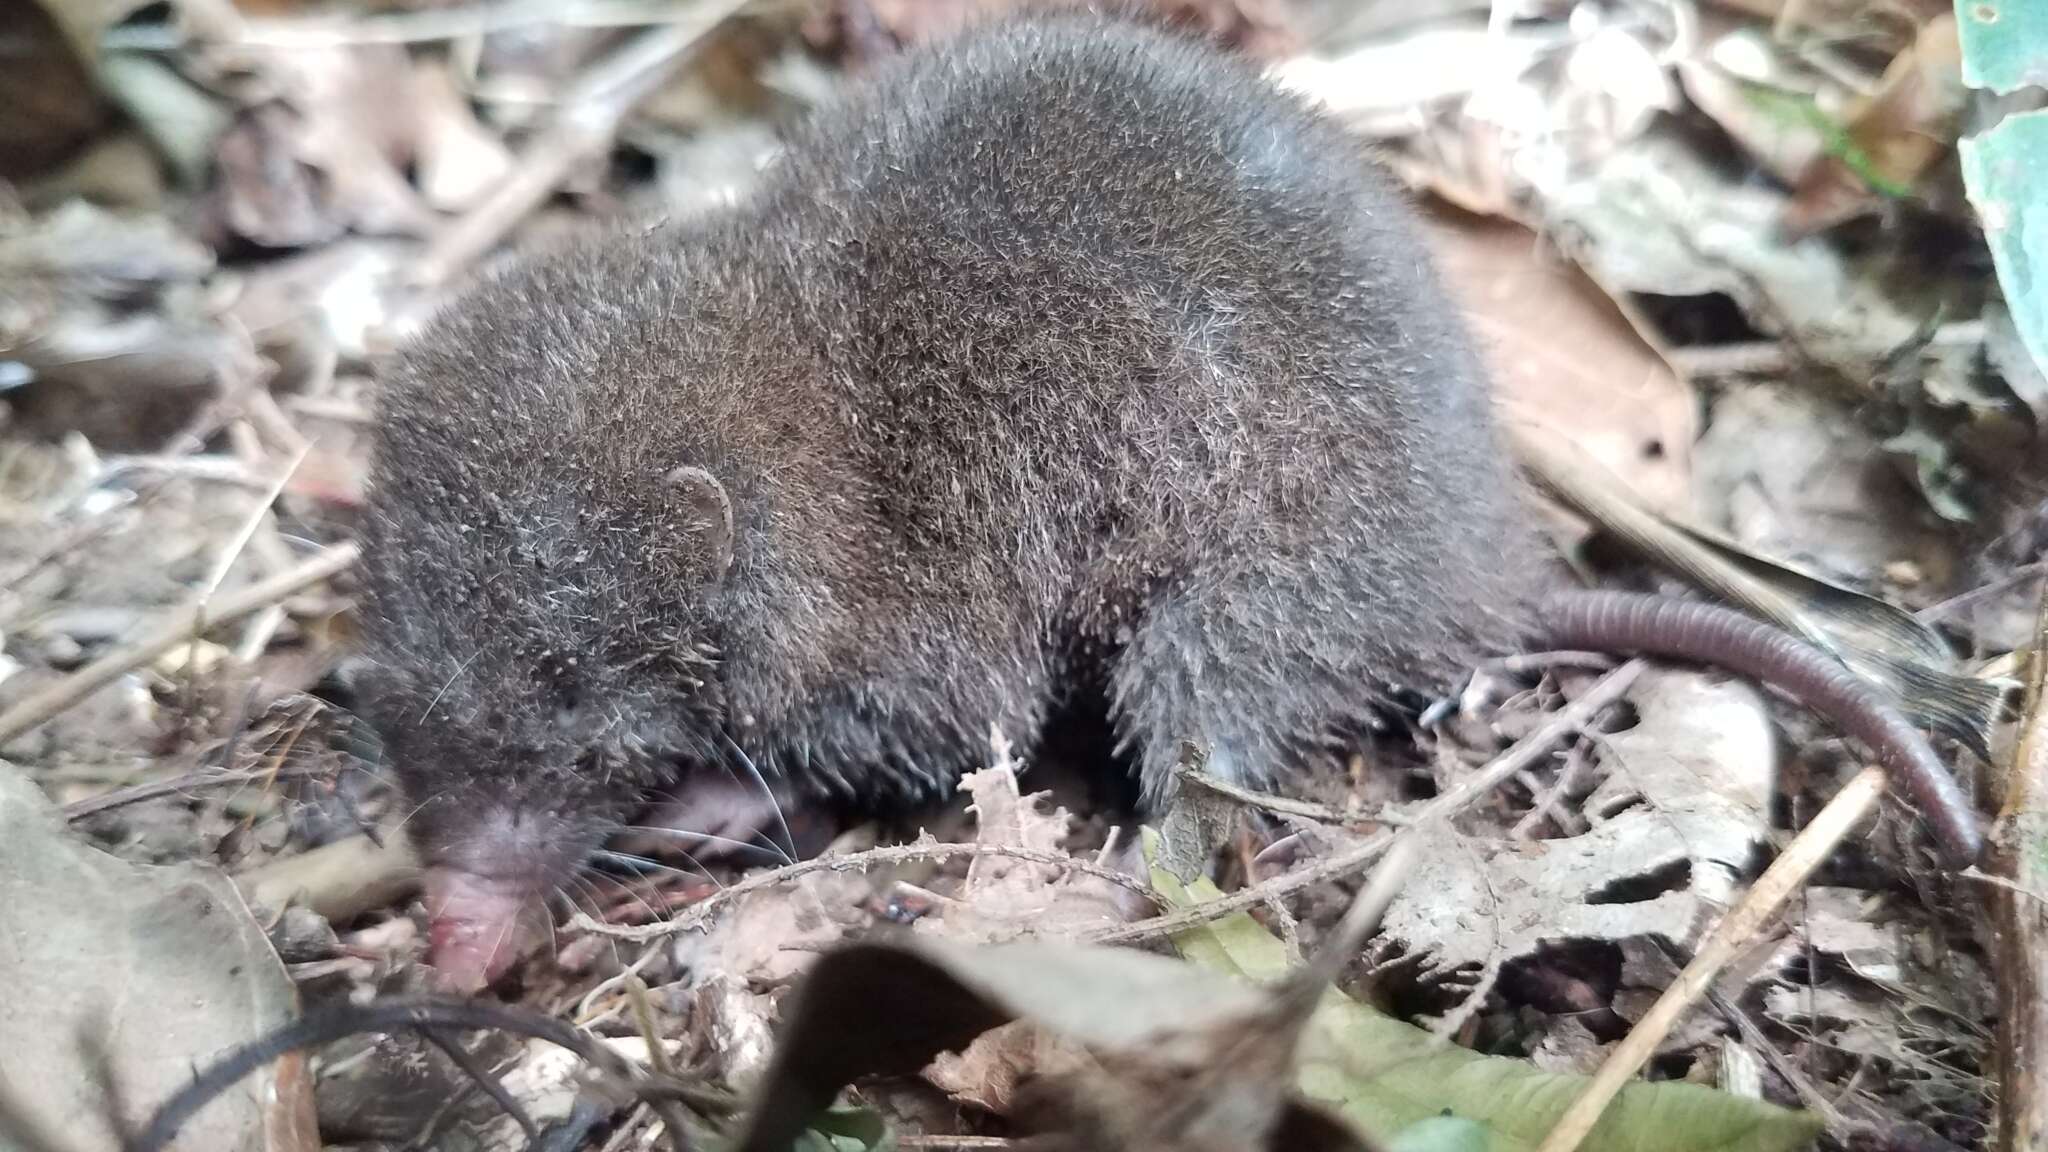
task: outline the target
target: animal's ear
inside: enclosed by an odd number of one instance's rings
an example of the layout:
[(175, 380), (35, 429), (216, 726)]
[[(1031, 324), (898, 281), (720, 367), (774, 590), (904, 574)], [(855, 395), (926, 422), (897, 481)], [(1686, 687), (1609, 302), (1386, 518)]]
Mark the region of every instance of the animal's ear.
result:
[(675, 499), (689, 521), (691, 530), (699, 535), (700, 542), (712, 558), (712, 572), (720, 579), (728, 572), (733, 561), (734, 545), (734, 522), (730, 499), (721, 483), (704, 469), (692, 465), (675, 468), (665, 479)]

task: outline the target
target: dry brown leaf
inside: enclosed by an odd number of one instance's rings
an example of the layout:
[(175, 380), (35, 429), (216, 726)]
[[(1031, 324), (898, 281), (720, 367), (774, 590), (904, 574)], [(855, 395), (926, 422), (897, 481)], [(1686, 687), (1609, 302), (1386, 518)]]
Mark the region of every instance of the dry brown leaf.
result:
[(1836, 579), (1871, 581), (1898, 565), (1908, 565), (1937, 587), (1946, 581), (1952, 556), (1942, 533), (1929, 523), (1918, 499), (1876, 441), (1840, 409), (1809, 390), (1769, 385), (1724, 390), (1715, 400), (1711, 422), (1695, 448), (1702, 522), (1720, 527), (1743, 546)]
[(426, 235), (435, 219), (402, 171), (415, 157), (422, 129), (422, 106), (413, 94), (413, 67), (401, 45), (368, 44), (323, 47), (297, 46), (254, 55), (249, 62), (264, 79), (268, 96), (244, 112), (218, 143), (219, 178), (212, 190), (217, 217), (235, 234), (267, 247), (302, 247), (328, 241), (349, 230), (372, 235)]
[(1800, 180), (1786, 209), (1786, 224), (1797, 232), (1821, 229), (1877, 208), (1885, 197), (1909, 194), (1933, 166), (1951, 154), (1968, 96), (1961, 79), (1961, 48), (1953, 13), (1947, 11), (1924, 25), (1913, 43), (1892, 61), (1874, 94), (1856, 103), (1843, 126), (1848, 141), (1860, 155), (1860, 163), (1852, 166), (1843, 155), (1823, 155)]
[(475, 205), (507, 176), (513, 165), (512, 155), (502, 140), (479, 124), (465, 96), (460, 91), (446, 61), (424, 58), (414, 64), (413, 94), (419, 102), (418, 121), (417, 175), (422, 195), (433, 208), (445, 212), (459, 212)]
[(0, 6), (0, 45), (5, 45), (6, 67), (0, 67), (0, 179), (18, 180), (46, 171), (75, 153), (107, 122), (110, 113), (96, 91), (89, 69), (60, 24), (40, 3), (21, 2)]
[[(842, 50), (858, 62), (881, 55), (898, 46), (911, 45), (946, 36), (976, 20), (1009, 11), (1079, 6), (1093, 0), (830, 0), (805, 25), (805, 37), (822, 48)], [(1291, 25), (1286, 5), (1278, 0), (1138, 0), (1141, 6), (1177, 25), (1194, 29), (1220, 43), (1263, 59), (1279, 59), (1294, 50), (1299, 40)]]
[[(293, 1020), (297, 1010), (295, 989), (262, 932), (224, 875), (199, 865), (156, 868), (134, 866), (78, 841), (35, 786), (11, 767), (0, 763), (0, 904), (8, 919), (0, 938), (0, 1091), (0, 1137), (57, 1134), (49, 1152), (119, 1152), (126, 1136), (115, 1125), (137, 1130), (157, 1104), (185, 1085), (194, 1069)], [(254, 1074), (240, 1089), (224, 1094), (193, 1116), (172, 1148), (188, 1152), (318, 1152), (306, 1058), (294, 1054)]]
[[(956, 941), (984, 943), (1073, 929), (1098, 927), (1121, 919), (1113, 886), (1104, 880), (1055, 866), (991, 853), (973, 858), (959, 899), (946, 905), (942, 916), (919, 919), (916, 929)], [(1047, 794), (1021, 795), (1006, 746), (997, 738), (997, 767), (966, 775), (960, 786), (971, 799), (977, 822), (976, 843), (1062, 855), (1073, 817), (1062, 807), (1042, 808)]]
[(788, 883), (748, 894), (723, 913), (705, 934), (686, 934), (677, 940), (678, 962), (697, 981), (726, 977), (766, 984), (785, 981), (806, 969), (820, 951), (843, 940), (851, 930), (868, 923), (863, 905), (872, 885), (860, 872), (821, 871), (808, 873)]
[(1018, 1107), (1020, 1091), (1035, 1078), (1071, 1072), (1083, 1065), (1083, 1055), (1077, 1047), (1032, 1020), (1016, 1020), (982, 1034), (963, 1051), (941, 1053), (923, 1073), (924, 1078), (956, 1101), (999, 1115), (1009, 1115)]
[[(1772, 731), (1756, 689), (1691, 673), (1652, 671), (1639, 679), (1628, 695), (1640, 718), (1634, 728), (1602, 738), (1600, 758), (1609, 773), (1584, 804), (1594, 827), (1580, 836), (1530, 842), (1447, 837), (1427, 841), (1416, 873), (1386, 914), (1383, 933), (1422, 959), (1424, 973), (1470, 980), (1473, 992), (1442, 1024), (1451, 1030), (1482, 1002), (1503, 964), (1555, 943), (1588, 940), (1614, 942), (1647, 936), (1689, 946), (1717, 908), (1725, 906), (1767, 826), (1775, 756)], [(1684, 885), (1658, 887), (1651, 882), (1683, 864)], [(1616, 900), (1617, 891), (1637, 892), (1640, 899)]]
[(1637, 334), (1607, 296), (1563, 257), (1544, 253), (1541, 241), (1518, 224), (1435, 211), (1424, 218), (1438, 264), (1486, 356), (1501, 403), (1514, 419), (1525, 419), (1573, 442), (1619, 476), (1654, 509), (1685, 516), (1691, 508), (1690, 469), (1696, 419), (1694, 393)]

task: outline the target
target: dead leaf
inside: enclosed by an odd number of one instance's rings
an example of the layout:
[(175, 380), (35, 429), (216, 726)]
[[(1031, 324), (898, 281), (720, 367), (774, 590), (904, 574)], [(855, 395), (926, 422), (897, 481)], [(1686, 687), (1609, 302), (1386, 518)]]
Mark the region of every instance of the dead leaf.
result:
[(1021, 942), (973, 948), (927, 939), (895, 945), (855, 944), (828, 955), (813, 969), (781, 1032), (777, 1057), (757, 1094), (735, 1147), (740, 1152), (780, 1152), (845, 1085), (860, 1076), (905, 1074), (1011, 1020), (1027, 1020), (1059, 1039), (1052, 1065), (1032, 1073), (1031, 1105), (1050, 1147), (1122, 1152), (1157, 1149), (1357, 1149), (1365, 1145), (1334, 1119), (1295, 1097), (1292, 1066), (1298, 1028), (1264, 991), (1197, 967), (1141, 952)]
[[(1581, 941), (1615, 942), (1645, 935), (1689, 947), (1716, 910), (1726, 905), (1765, 831), (1774, 781), (1775, 740), (1758, 692), (1744, 684), (1673, 671), (1652, 671), (1639, 679), (1628, 695), (1640, 718), (1634, 728), (1602, 738), (1599, 749), (1607, 774), (1584, 804), (1593, 827), (1579, 836), (1526, 843), (1446, 836), (1426, 841), (1418, 872), (1387, 912), (1382, 933), (1420, 959), (1424, 975), (1458, 978), (1472, 990), (1438, 1029), (1452, 1031), (1483, 1001), (1503, 965), (1554, 944)], [(1681, 887), (1658, 881), (1676, 868), (1687, 878)]]
[(44, 4), (24, 2), (0, 6), (0, 45), (5, 45), (6, 67), (0, 67), (0, 179), (18, 180), (44, 172), (76, 153), (108, 120), (108, 109), (98, 95), (86, 60)]
[(724, 977), (763, 984), (784, 983), (813, 963), (818, 954), (869, 921), (862, 907), (872, 883), (859, 872), (822, 871), (807, 873), (794, 881), (744, 896), (720, 916), (705, 933), (680, 936), (676, 945), (677, 964), (699, 981)]
[(1499, 402), (1518, 420), (1526, 420), (1566, 438), (1597, 459), (1657, 510), (1683, 515), (1691, 508), (1691, 448), (1696, 432), (1696, 401), (1692, 391), (1637, 334), (1607, 296), (1563, 257), (1545, 253), (1537, 236), (1517, 224), (1434, 211), (1423, 218), (1439, 267), (1487, 358)]
[(1832, 579), (1868, 583), (1899, 562), (1914, 564), (1936, 586), (1944, 582), (1952, 557), (1943, 535), (1923, 518), (1917, 498), (1885, 456), (1883, 448), (1839, 407), (1808, 390), (1769, 385), (1725, 389), (1715, 399), (1709, 424), (1695, 449), (1702, 522), (1719, 526), (1748, 549), (1778, 557)]
[[(1544, 223), (1562, 246), (1609, 295), (1635, 293), (1675, 296), (1727, 295), (1763, 331), (1781, 336), (1794, 350), (1858, 383), (1877, 378), (1896, 351), (1909, 345), (1922, 328), (1922, 314), (1914, 304), (1898, 298), (1876, 274), (1817, 237), (1789, 241), (1779, 231), (1785, 199), (1782, 193), (1723, 174), (1673, 133), (1653, 130), (1607, 157), (1584, 178), (1570, 177), (1543, 191), (1539, 204)], [(1932, 289), (1923, 276), (1918, 288)]]
[(1516, 26), (1494, 30), (1477, 20), (1403, 27), (1333, 55), (1305, 54), (1277, 63), (1269, 73), (1283, 87), (1303, 95), (1361, 135), (1385, 139), (1408, 136), (1424, 129), (1434, 116), (1488, 86), (1523, 74), (1544, 54), (1565, 42), (1557, 30)]
[[(1714, 38), (1702, 54), (1678, 63), (1678, 75), (1690, 100), (1720, 126), (1736, 144), (1781, 182), (1791, 184), (1825, 156), (1826, 136), (1816, 118), (1787, 116), (1782, 109), (1809, 98), (1826, 79), (1799, 65), (1765, 28), (1744, 24)], [(1782, 100), (1759, 99), (1758, 89), (1782, 94)]]
[(956, 1101), (982, 1109), (999, 1116), (1009, 1115), (1019, 1107), (1020, 1091), (1034, 1079), (1050, 1074), (1071, 1073), (1078, 1065), (1078, 1055), (1056, 1035), (1032, 1020), (1015, 1020), (984, 1033), (960, 1053), (941, 1052), (924, 1072), (924, 1078)]
[(413, 95), (418, 101), (417, 175), (422, 194), (429, 205), (442, 212), (460, 212), (475, 205), (508, 175), (514, 161), (505, 143), (478, 122), (465, 96), (460, 91), (446, 61), (422, 58), (414, 63)]
[[(1112, 886), (1106, 881), (1057, 866), (995, 854), (974, 856), (958, 900), (947, 904), (942, 916), (920, 918), (915, 929), (959, 942), (992, 942), (1094, 927), (1121, 920)], [(1021, 795), (1006, 745), (997, 738), (995, 767), (964, 776), (960, 787), (971, 798), (977, 822), (976, 843), (1062, 855), (1074, 819), (1063, 807), (1043, 808), (1047, 794)]]
[[(0, 1089), (9, 1097), (0, 1110), (16, 1128), (62, 1134), (50, 1152), (118, 1152), (125, 1137), (113, 1124), (136, 1130), (160, 1102), (185, 1085), (192, 1070), (293, 1020), (297, 1010), (294, 986), (231, 884), (214, 869), (196, 865), (157, 868), (133, 866), (79, 842), (33, 784), (10, 766), (0, 764), (0, 903), (8, 917), (0, 939), (0, 1034)], [(305, 1058), (294, 1054), (257, 1073), (239, 1090), (225, 1093), (195, 1115), (172, 1148), (198, 1152), (318, 1152)]]
[(368, 235), (424, 236), (434, 227), (434, 217), (403, 174), (403, 166), (415, 160), (422, 130), (411, 62), (401, 45), (364, 44), (318, 47), (298, 45), (252, 56), (248, 62), (263, 77), (265, 97), (244, 112), (217, 145), (220, 176), (212, 190), (216, 213), (230, 231), (260, 245), (282, 248), (304, 247), (330, 240), (348, 230)]
[[(1018, 10), (1078, 6), (1090, 0), (831, 0), (805, 22), (805, 37), (820, 48), (844, 52), (856, 62), (864, 62), (900, 47), (941, 39), (975, 21)], [(1285, 5), (1277, 0), (1139, 0), (1140, 7), (1175, 25), (1197, 31), (1216, 42), (1259, 58), (1276, 59), (1292, 51), (1298, 42)]]
[(1952, 153), (1968, 94), (1961, 79), (1961, 48), (1953, 12), (1947, 12), (1924, 24), (1913, 44), (1893, 59), (1874, 94), (1854, 104), (1843, 123), (1839, 137), (1801, 178), (1787, 207), (1787, 224), (1797, 232), (1820, 230), (1877, 208), (1884, 200), (1910, 196), (1932, 167)]

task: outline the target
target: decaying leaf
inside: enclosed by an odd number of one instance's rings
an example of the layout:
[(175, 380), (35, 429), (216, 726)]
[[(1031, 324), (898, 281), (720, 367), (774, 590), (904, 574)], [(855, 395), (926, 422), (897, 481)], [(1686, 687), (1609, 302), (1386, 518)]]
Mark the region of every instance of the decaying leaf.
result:
[(1778, 335), (1801, 354), (1861, 384), (1877, 377), (1891, 357), (1916, 339), (1925, 312), (1891, 294), (1890, 287), (1819, 237), (1789, 241), (1778, 232), (1785, 197), (1762, 186), (1735, 182), (1668, 132), (1650, 131), (1608, 157), (1585, 180), (1573, 179), (1547, 190), (1541, 201), (1542, 216), (1561, 244), (1609, 293), (1646, 293), (1664, 296), (1724, 295), (1733, 300), (1759, 329)]
[[(1783, 183), (1791, 184), (1826, 155), (1826, 140), (1822, 125), (1814, 117), (1785, 114), (1786, 106), (1809, 97), (1826, 82), (1824, 77), (1801, 65), (1763, 26), (1739, 25), (1712, 39), (1703, 52), (1678, 63), (1678, 74), (1688, 96), (1750, 156)], [(1783, 96), (1782, 100), (1759, 98), (1759, 89)]]
[(1696, 402), (1693, 392), (1631, 328), (1612, 302), (1562, 256), (1545, 254), (1536, 235), (1516, 224), (1434, 213), (1426, 233), (1448, 287), (1455, 293), (1489, 365), (1499, 401), (1511, 417), (1565, 437), (1626, 481), (1632, 490), (1658, 510), (1683, 515), (1691, 509), (1691, 447), (1696, 434)]
[[(973, 857), (959, 899), (947, 905), (941, 917), (919, 919), (918, 930), (939, 934), (952, 941), (986, 943), (1102, 925), (1119, 919), (1111, 886), (1103, 880), (1052, 865), (995, 854)], [(1046, 794), (1020, 795), (1015, 764), (1010, 763), (1005, 746), (998, 740), (996, 766), (963, 777), (961, 789), (972, 798), (978, 844), (1064, 856), (1073, 818), (1063, 807), (1045, 808)]]
[(1931, 168), (1951, 154), (1966, 95), (1959, 72), (1960, 50), (1954, 14), (1944, 14), (1924, 25), (1913, 43), (1893, 59), (1874, 93), (1851, 106), (1838, 132), (1828, 133), (1826, 153), (1801, 177), (1788, 208), (1788, 223), (1797, 230), (1811, 230), (1829, 226), (1878, 205), (1882, 199), (1909, 196)]
[(221, 177), (212, 192), (220, 219), (234, 234), (268, 247), (293, 248), (331, 240), (348, 230), (371, 235), (425, 235), (434, 225), (432, 214), (402, 172), (416, 157), (423, 129), (422, 106), (412, 95), (415, 78), (411, 63), (399, 45), (297, 46), (250, 59), (266, 84), (269, 97), (250, 106), (220, 140), (217, 151)]
[(736, 1146), (739, 1152), (780, 1152), (844, 1085), (860, 1076), (912, 1073), (941, 1052), (965, 1048), (975, 1037), (1012, 1020), (1029, 1020), (1060, 1041), (1042, 1051), (1058, 1057), (1033, 1070), (1030, 1102), (1054, 1147), (1123, 1152), (1157, 1149), (1364, 1149), (1363, 1142), (1294, 1094), (1292, 1065), (1296, 1031), (1270, 995), (1212, 971), (1145, 953), (1034, 943), (1014, 943), (975, 948), (926, 939), (897, 945), (857, 944), (828, 955), (813, 969), (780, 1036), (780, 1048)]
[[(0, 905), (8, 917), (0, 935), (0, 1035), (0, 1143), (34, 1152), (119, 1152), (126, 1135), (112, 1125), (137, 1126), (199, 1066), (290, 1021), (296, 1012), (294, 986), (227, 878), (199, 865), (155, 868), (135, 867), (78, 841), (34, 784), (9, 765), (0, 764)], [(320, 1145), (313, 1127), (310, 1077), (304, 1059), (290, 1056), (199, 1111), (174, 1147), (189, 1152), (314, 1152)]]
[(204, 285), (215, 267), (212, 253), (159, 218), (124, 219), (79, 201), (39, 217), (0, 215), (0, 363), (14, 363), (28, 384), (8, 396), (23, 424), (42, 433), (81, 432), (104, 450), (153, 450), (213, 393), (237, 353), (231, 336), (209, 321)]
[(1755, 551), (1783, 557), (1831, 578), (1869, 582), (1903, 562), (1938, 584), (1947, 550), (1939, 529), (1915, 516), (1916, 499), (1873, 437), (1843, 415), (1842, 408), (1809, 390), (1759, 385), (1725, 390), (1715, 401), (1712, 420), (1696, 447), (1703, 519)]
[[(805, 28), (813, 43), (847, 50), (858, 61), (897, 47), (941, 38), (973, 21), (1029, 6), (1037, 9), (1086, 2), (1082, 0), (836, 0), (820, 6)], [(1285, 5), (1272, 0), (1140, 0), (1132, 6), (1146, 8), (1159, 16), (1255, 56), (1274, 58), (1293, 50), (1296, 40)]]
[(419, 102), (417, 174), (422, 195), (433, 208), (446, 212), (462, 211), (472, 207), (507, 176), (512, 166), (512, 155), (502, 140), (481, 127), (445, 61), (424, 60), (414, 62), (412, 91)]
[[(1456, 836), (1430, 837), (1414, 878), (1388, 910), (1382, 933), (1421, 959), (1423, 974), (1439, 978), (1463, 974), (1473, 989), (1438, 1031), (1448, 1034), (1483, 1003), (1504, 963), (1537, 954), (1545, 945), (1651, 937), (1685, 947), (1694, 942), (1714, 911), (1725, 906), (1766, 828), (1775, 757), (1772, 732), (1757, 693), (1745, 685), (1665, 670), (1644, 675), (1629, 691), (1640, 720), (1634, 728), (1602, 739), (1599, 759), (1608, 772), (1585, 804), (1594, 826), (1582, 835), (1534, 842), (1495, 841)], [(1683, 885), (1659, 879), (1682, 874)]]
[(106, 121), (109, 113), (94, 87), (87, 61), (91, 58), (75, 50), (75, 41), (49, 9), (87, 9), (98, 5), (24, 2), (0, 6), (0, 45), (4, 45), (6, 66), (0, 69), (0, 179), (17, 180), (47, 170), (77, 151)]
[[(1301, 1050), (1300, 1087), (1308, 1097), (1333, 1107), (1368, 1134), (1399, 1134), (1424, 1121), (1446, 1114), (1484, 1127), (1488, 1152), (1530, 1152), (1585, 1086), (1587, 1078), (1538, 1071), (1527, 1061), (1477, 1054), (1331, 991), (1311, 1022)], [(1788, 1152), (1809, 1147), (1820, 1126), (1813, 1116), (1684, 1083), (1637, 1083), (1624, 1088), (1580, 1148), (1584, 1152)], [(1261, 983), (1281, 979), (1294, 965), (1285, 945), (1245, 913), (1235, 913), (1175, 938), (1176, 946), (1195, 964)], [(1215, 897), (1216, 890), (1207, 883), (1166, 892), (1177, 906)]]

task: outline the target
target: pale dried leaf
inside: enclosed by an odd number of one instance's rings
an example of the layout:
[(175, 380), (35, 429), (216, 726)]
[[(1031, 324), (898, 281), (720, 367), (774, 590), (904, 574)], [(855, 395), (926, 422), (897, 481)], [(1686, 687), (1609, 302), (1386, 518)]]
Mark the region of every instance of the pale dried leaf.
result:
[[(947, 905), (942, 917), (919, 919), (916, 930), (962, 942), (993, 942), (1100, 926), (1120, 920), (1114, 888), (1109, 882), (1058, 866), (996, 854), (974, 856), (958, 901)], [(1047, 794), (1020, 795), (1014, 766), (999, 746), (996, 766), (963, 777), (961, 788), (970, 797), (977, 822), (976, 843), (1065, 855), (1064, 843), (1074, 820), (1062, 806), (1045, 807)]]
[[(1775, 754), (1768, 718), (1754, 689), (1689, 673), (1655, 671), (1640, 678), (1629, 697), (1640, 717), (1635, 728), (1601, 739), (1601, 760), (1609, 772), (1585, 805), (1595, 824), (1580, 836), (1528, 843), (1441, 836), (1428, 841), (1417, 872), (1386, 914), (1382, 932), (1421, 958), (1423, 972), (1440, 978), (1478, 969), (1480, 991), (1505, 962), (1533, 955), (1546, 944), (1651, 937), (1686, 947), (1729, 899), (1765, 830)], [(1637, 891), (1681, 864), (1688, 883), (1624, 902), (1614, 899), (1616, 890)]]
[[(534, 1039), (521, 1046), (508, 1067), (499, 1070), (499, 1081), (533, 1120), (544, 1126), (569, 1117), (589, 1069), (582, 1057), (547, 1041)], [(516, 1152), (527, 1147), (526, 1136), (513, 1118), (500, 1112), (493, 1118), (486, 1129), (475, 1134), (481, 1152)], [(646, 1067), (650, 1064), (648, 1042), (641, 1036), (601, 1036), (594, 1039), (637, 1066)], [(681, 1054), (682, 1042), (664, 1039), (663, 1046), (672, 1059)]]
[(1692, 391), (1635, 332), (1612, 302), (1565, 258), (1549, 252), (1532, 232), (1510, 223), (1433, 212), (1423, 218), (1439, 268), (1488, 360), (1499, 401), (1512, 416), (1567, 438), (1628, 483), (1632, 491), (1656, 510), (1684, 516), (1691, 509), (1691, 448), (1696, 432), (1696, 403)]
[[(291, 1021), (297, 1013), (295, 989), (262, 932), (225, 876), (206, 866), (137, 867), (78, 841), (35, 786), (9, 765), (0, 764), (0, 907), (7, 909), (8, 928), (0, 938), (0, 1035), (0, 1114), (15, 1131), (60, 1133), (64, 1152), (119, 1152), (125, 1137), (114, 1125), (133, 1131), (200, 1066)], [(310, 1152), (319, 1148), (304, 1057), (294, 1055), (266, 1068), (196, 1113), (172, 1148), (190, 1152)]]
[(422, 194), (429, 205), (442, 212), (456, 212), (471, 208), (503, 181), (513, 167), (513, 157), (504, 142), (480, 125), (445, 61), (419, 60), (414, 65), (413, 93), (419, 104), (417, 176)]
[(999, 1115), (1009, 1115), (1017, 1107), (1020, 1089), (1034, 1078), (1073, 1072), (1085, 1058), (1077, 1046), (1032, 1020), (1016, 1020), (982, 1034), (959, 1053), (941, 1053), (923, 1073), (924, 1078), (956, 1101)]
[(1800, 353), (1860, 381), (1877, 376), (1892, 354), (1916, 338), (1922, 317), (1824, 240), (1811, 237), (1790, 242), (1778, 231), (1786, 196), (1759, 184), (1736, 182), (1670, 132), (1651, 131), (1610, 155), (1585, 178), (1566, 178), (1541, 189), (1540, 207), (1545, 222), (1569, 252), (1608, 293), (1651, 293), (1665, 296), (1728, 295), (1761, 330), (1780, 335)]
[(1532, 955), (1546, 942), (1609, 941), (1648, 934), (1679, 942), (1689, 941), (1707, 908), (1695, 894), (1673, 890), (1639, 901), (1616, 903), (1604, 898), (1617, 886), (1640, 880), (1689, 860), (1686, 844), (1672, 834), (1672, 822), (1653, 813), (1626, 812), (1578, 837), (1520, 844), (1444, 837), (1429, 845), (1407, 892), (1388, 910), (1382, 933), (1423, 955), (1423, 972), (1444, 977), (1462, 968), (1495, 968), (1508, 961)]
[(1839, 407), (1808, 390), (1769, 385), (1726, 389), (1716, 398), (1710, 423), (1695, 448), (1702, 521), (1718, 527), (1746, 547), (1839, 580), (1871, 580), (1898, 564), (1911, 564), (1938, 583), (1951, 556), (1944, 537), (1914, 514), (1919, 500), (1884, 455), (1883, 448)]
[(861, 872), (811, 871), (793, 881), (747, 894), (716, 918), (703, 934), (689, 933), (676, 938), (677, 964), (699, 981), (726, 978), (770, 984), (785, 981), (809, 966), (821, 950), (844, 939), (849, 932), (868, 923), (862, 905), (871, 885)]

